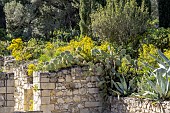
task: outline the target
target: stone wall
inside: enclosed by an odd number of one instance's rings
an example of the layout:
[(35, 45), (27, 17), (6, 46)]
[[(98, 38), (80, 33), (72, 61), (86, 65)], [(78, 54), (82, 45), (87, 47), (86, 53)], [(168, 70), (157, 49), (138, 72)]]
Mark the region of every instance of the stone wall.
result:
[[(63, 69), (52, 73), (34, 72), (33, 75), (33, 80), (34, 81), (30, 82), (30, 78), (27, 74), (26, 66), (22, 65), (21, 67), (14, 68), (15, 66), (13, 63), (15, 62), (12, 57), (7, 57), (0, 60), (0, 66), (4, 66), (4, 70), (7, 72), (13, 72), (11, 73), (0, 73), (0, 113), (60, 113), (170, 113), (170, 101), (165, 101), (160, 103), (156, 103), (152, 101), (147, 100), (128, 97), (123, 97), (119, 99), (115, 97), (111, 97), (107, 104), (108, 105), (103, 104), (103, 100), (100, 95), (98, 85), (99, 81), (100, 73), (94, 71), (92, 76), (88, 71), (88, 67), (80, 67), (78, 66), (70, 68)], [(33, 111), (27, 111), (29, 107), (27, 100), (34, 100), (33, 107)], [(33, 92), (32, 96), (27, 92)]]
[(83, 67), (83, 68), (79, 67), (75, 67), (73, 68), (65, 69), (57, 72), (55, 73), (42, 73), (36, 72), (34, 73), (33, 82), (33, 87), (37, 86), (37, 90), (34, 91), (34, 110), (40, 110), (44, 112), (42, 113), (103, 113), (102, 108), (102, 98), (100, 97), (98, 85), (98, 76), (87, 76), (87, 67)]
[(14, 103), (15, 105), (14, 98), (14, 74), (12, 73), (0, 73), (0, 113), (12, 113), (14, 110)]
[(14, 110), (17, 111), (23, 111), (28, 110), (30, 109), (26, 109), (25, 106), (25, 101), (23, 100), (26, 100), (24, 96), (25, 96), (25, 92), (27, 89), (31, 89), (32, 87), (32, 83), (31, 85), (28, 81), (29, 76), (27, 74), (27, 68), (26, 70), (25, 66), (20, 66), (20, 67), (13, 69), (14, 74), (15, 76), (14, 75), (15, 85), (15, 91), (14, 95), (15, 101), (15, 105)]
[(164, 101), (160, 103), (147, 100), (148, 99), (140, 99), (129, 97), (124, 97), (123, 99), (123, 97), (118, 100), (118, 98), (114, 97), (111, 102), (112, 103), (111, 106), (111, 113), (170, 113), (170, 101)]

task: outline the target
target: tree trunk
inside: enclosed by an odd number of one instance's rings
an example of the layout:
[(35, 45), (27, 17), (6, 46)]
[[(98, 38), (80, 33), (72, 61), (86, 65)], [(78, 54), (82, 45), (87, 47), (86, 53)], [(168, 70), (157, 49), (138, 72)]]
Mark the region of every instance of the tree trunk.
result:
[(162, 27), (166, 28), (170, 27), (170, 0), (158, 0), (158, 4), (159, 18), (159, 27)]

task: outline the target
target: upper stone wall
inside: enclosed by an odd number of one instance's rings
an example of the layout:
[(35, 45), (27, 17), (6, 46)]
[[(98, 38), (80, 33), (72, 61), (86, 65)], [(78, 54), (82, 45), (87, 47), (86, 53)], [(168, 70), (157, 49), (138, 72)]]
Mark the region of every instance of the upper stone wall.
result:
[(103, 110), (102, 105), (102, 99), (100, 95), (98, 86), (99, 80), (99, 76), (88, 76), (88, 67), (82, 67), (76, 66), (78, 67), (69, 68), (61, 70), (55, 73), (34, 73), (33, 82), (33, 86), (38, 86), (38, 90), (33, 93), (38, 96), (34, 97), (35, 104), (34, 102), (35, 108), (35, 109), (38, 108), (44, 112), (42, 113), (105, 113), (101, 110)]

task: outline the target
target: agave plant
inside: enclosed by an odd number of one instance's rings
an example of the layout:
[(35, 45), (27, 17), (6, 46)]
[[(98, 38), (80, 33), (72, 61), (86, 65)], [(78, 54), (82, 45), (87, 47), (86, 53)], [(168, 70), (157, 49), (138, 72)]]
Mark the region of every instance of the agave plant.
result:
[(151, 55), (158, 63), (159, 67), (155, 69), (152, 67), (148, 65), (146, 66), (150, 67), (151, 71), (150, 73), (149, 71), (149, 77), (147, 78), (147, 82), (150, 86), (152, 90), (153, 91), (144, 91), (146, 92), (142, 95), (144, 96), (148, 95), (152, 95), (155, 99), (160, 99), (164, 100), (170, 97), (170, 82), (169, 84), (170, 80), (170, 61), (159, 49), (158, 51), (158, 55), (159, 55), (161, 59), (159, 59), (156, 57)]
[(124, 77), (125, 76), (118, 76), (118, 77), (120, 81), (121, 82), (116, 82), (112, 80), (111, 83), (115, 86), (116, 90), (111, 90), (119, 96), (121, 95), (122, 96), (126, 96), (133, 92), (132, 89), (133, 89), (132, 86), (134, 82), (134, 79), (131, 79), (131, 80), (127, 82)]

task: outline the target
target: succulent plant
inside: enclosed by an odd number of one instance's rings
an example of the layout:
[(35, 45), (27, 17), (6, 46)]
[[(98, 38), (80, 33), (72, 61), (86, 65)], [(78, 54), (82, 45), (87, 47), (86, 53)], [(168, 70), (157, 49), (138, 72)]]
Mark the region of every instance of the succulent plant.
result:
[(142, 95), (144, 96), (149, 95), (153, 95), (154, 99), (160, 99), (164, 100), (168, 98), (170, 98), (170, 60), (159, 50), (158, 49), (158, 54), (160, 58), (160, 59), (156, 57), (151, 55), (158, 63), (159, 68), (154, 68), (145, 63), (147, 67), (148, 66), (150, 68), (151, 72), (149, 72), (149, 77), (147, 78), (147, 82), (150, 86), (152, 90), (153, 91), (144, 91), (146, 92)]

